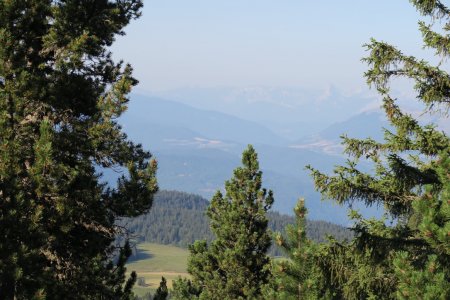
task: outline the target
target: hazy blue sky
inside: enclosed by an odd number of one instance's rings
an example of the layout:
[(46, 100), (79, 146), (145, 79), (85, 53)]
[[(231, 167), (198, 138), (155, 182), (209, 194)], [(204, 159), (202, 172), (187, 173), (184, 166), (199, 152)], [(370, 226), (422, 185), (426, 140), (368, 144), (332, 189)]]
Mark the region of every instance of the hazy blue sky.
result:
[(345, 91), (364, 89), (365, 85), (362, 75), (366, 67), (360, 60), (365, 54), (362, 45), (372, 37), (395, 44), (406, 53), (416, 55), (421, 53), (421, 38), (416, 26), (420, 16), (406, 0), (222, 0), (144, 0), (143, 16), (126, 27), (127, 36), (119, 38), (113, 48), (114, 56), (131, 63), (140, 82), (139, 89), (148, 91), (184, 87), (249, 86), (298, 86), (312, 88), (320, 88), (332, 84)]

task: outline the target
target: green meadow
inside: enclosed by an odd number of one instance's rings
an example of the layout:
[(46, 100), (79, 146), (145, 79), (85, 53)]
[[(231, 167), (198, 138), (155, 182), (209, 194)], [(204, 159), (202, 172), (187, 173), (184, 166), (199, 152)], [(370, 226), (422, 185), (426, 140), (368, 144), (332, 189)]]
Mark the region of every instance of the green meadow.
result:
[(134, 271), (137, 273), (138, 281), (134, 288), (135, 294), (141, 296), (148, 292), (154, 292), (159, 285), (162, 275), (166, 278), (168, 287), (171, 289), (173, 280), (179, 277), (190, 277), (186, 270), (188, 256), (189, 252), (185, 249), (173, 246), (148, 243), (137, 244), (137, 255), (131, 258), (127, 266), (128, 273)]

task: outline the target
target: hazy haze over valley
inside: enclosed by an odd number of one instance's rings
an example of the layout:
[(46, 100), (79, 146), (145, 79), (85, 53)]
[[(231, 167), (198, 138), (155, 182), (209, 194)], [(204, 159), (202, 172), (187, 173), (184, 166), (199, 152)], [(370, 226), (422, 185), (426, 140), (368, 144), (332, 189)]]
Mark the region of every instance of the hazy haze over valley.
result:
[[(319, 194), (315, 192), (308, 172), (304, 169), (306, 165), (310, 164), (325, 171), (331, 171), (333, 166), (346, 161), (342, 155), (339, 137), (344, 132), (357, 137), (368, 135), (377, 140), (381, 135), (380, 127), (384, 125), (382, 115), (377, 112), (365, 112), (348, 117), (335, 115), (316, 129), (306, 126), (305, 132), (291, 138), (277, 134), (268, 121), (244, 120), (246, 108), (239, 117), (227, 113), (197, 108), (178, 102), (149, 96), (133, 95), (129, 109), (120, 122), (132, 139), (143, 143), (146, 148), (151, 148), (159, 163), (158, 180), (162, 189), (175, 189), (199, 194), (209, 199), (217, 189), (222, 189), (224, 181), (232, 176), (232, 171), (240, 162), (240, 154), (247, 144), (254, 144), (260, 156), (260, 164), (263, 171), (264, 186), (274, 190), (276, 200), (274, 209), (284, 213), (290, 213), (298, 197), (305, 197), (310, 211), (310, 217), (314, 219), (324, 219), (343, 224), (347, 223), (346, 208), (339, 208), (330, 202), (321, 202)], [(253, 109), (249, 111), (264, 113), (263, 109), (275, 110), (256, 101), (245, 102), (241, 100), (237, 102)], [(348, 97), (340, 96), (335, 101), (337, 107), (341, 106), (340, 101), (345, 103)], [(311, 116), (312, 112), (303, 112), (300, 107), (295, 114)], [(278, 124), (282, 124), (283, 110), (279, 115)], [(373, 213), (373, 209), (364, 209), (364, 211)], [(267, 104), (277, 106), (276, 102)]]
[[(231, 1), (224, 3), (199, 0), (191, 2), (175, 1), (169, 5), (160, 1), (147, 1), (142, 18), (128, 27), (126, 37), (119, 38), (113, 49), (114, 55), (132, 63), (140, 83), (132, 97), (128, 112), (122, 117), (121, 122), (132, 139), (140, 142), (155, 155), (159, 162), (158, 179), (162, 188), (180, 190), (199, 194), (209, 199), (232, 174), (232, 170), (240, 164), (240, 154), (247, 144), (253, 144), (259, 153), (261, 167), (264, 172), (263, 185), (274, 190), (276, 199), (274, 208), (284, 213), (290, 213), (298, 197), (305, 197), (313, 219), (324, 219), (344, 224), (348, 222), (346, 208), (338, 208), (331, 202), (320, 202), (320, 195), (314, 191), (312, 180), (304, 167), (309, 164), (325, 172), (330, 172), (334, 166), (345, 162), (339, 137), (345, 133), (350, 137), (382, 139), (384, 127), (389, 128), (380, 107), (382, 101), (375, 91), (368, 88), (363, 75), (367, 68), (361, 60), (366, 54), (362, 45), (372, 37), (395, 42), (399, 47), (409, 49), (413, 55), (419, 53), (428, 59), (433, 56), (420, 48), (420, 34), (409, 30), (400, 37), (389, 30), (394, 27), (404, 28), (416, 27), (418, 15), (408, 3), (388, 1), (350, 1), (314, 3), (303, 1), (289, 1), (276, 4), (270, 1)], [(422, 108), (417, 106), (410, 83), (401, 81), (396, 86), (396, 95), (406, 110), (416, 116)], [(445, 130), (450, 129), (449, 122), (436, 116), (434, 120)], [(371, 215), (377, 208), (363, 208)], [(314, 12), (323, 12), (319, 19)], [(362, 168), (369, 169), (363, 162)], [(380, 24), (380, 15), (384, 21)]]

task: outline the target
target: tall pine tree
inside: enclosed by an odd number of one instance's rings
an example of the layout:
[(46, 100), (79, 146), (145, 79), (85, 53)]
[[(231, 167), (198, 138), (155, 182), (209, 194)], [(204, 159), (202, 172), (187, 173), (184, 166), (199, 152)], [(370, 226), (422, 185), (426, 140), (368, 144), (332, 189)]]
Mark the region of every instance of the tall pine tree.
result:
[[(349, 244), (342, 244), (335, 241), (324, 247), (322, 257), (318, 262), (328, 286), (333, 288), (335, 298), (358, 299), (366, 298), (381, 299), (395, 298), (410, 299), (450, 299), (450, 204), (449, 200), (450, 176), (450, 138), (432, 125), (424, 125), (402, 110), (390, 91), (389, 84), (392, 78), (403, 77), (413, 81), (418, 100), (426, 105), (428, 113), (448, 113), (449, 106), (450, 76), (445, 70), (450, 40), (450, 9), (439, 0), (413, 0), (411, 2), (420, 13), (444, 24), (441, 32), (433, 31), (434, 24), (419, 23), (426, 48), (432, 48), (443, 60), (437, 66), (404, 54), (392, 45), (374, 40), (366, 45), (369, 55), (364, 60), (371, 66), (366, 75), (368, 83), (376, 88), (383, 98), (383, 108), (394, 130), (385, 132), (384, 143), (370, 139), (360, 140), (344, 137), (345, 152), (352, 157), (347, 166), (338, 167), (332, 177), (312, 169), (316, 186), (325, 198), (333, 199), (342, 204), (351, 204), (356, 201), (362, 201), (367, 205), (378, 205), (384, 207), (387, 216), (383, 220), (365, 219), (356, 212), (351, 213), (356, 222), (355, 228), (356, 238)], [(357, 167), (359, 159), (368, 159), (374, 167), (372, 173), (361, 172)], [(393, 221), (392, 227), (386, 224), (389, 219)]]
[(233, 178), (225, 183), (226, 196), (218, 191), (213, 198), (207, 212), (210, 222), (211, 229), (217, 238), (209, 245), (204, 241), (198, 241), (188, 248), (191, 253), (188, 264), (188, 270), (192, 277), (192, 282), (180, 279), (174, 283), (175, 290), (174, 295), (175, 299), (248, 299), (262, 299), (262, 288), (270, 280), (270, 260), (266, 253), (271, 243), (271, 237), (268, 231), (268, 221), (266, 213), (274, 202), (272, 192), (262, 188), (262, 173), (259, 169), (257, 154), (251, 145), (243, 152), (242, 159), (243, 166), (235, 169)]
[[(116, 218), (138, 215), (150, 209), (153, 194), (157, 189), (155, 177), (156, 163), (150, 160), (150, 154), (128, 140), (117, 123), (117, 118), (125, 111), (128, 100), (127, 95), (136, 83), (130, 66), (114, 62), (108, 49), (130, 20), (138, 17), (142, 2), (138, 0), (105, 1), (87, 1), (13, 0), (0, 2), (0, 272), (0, 299), (32, 299), (37, 298), (60, 299), (124, 299), (129, 298), (135, 275), (124, 286), (125, 274), (124, 264), (131, 251), (126, 243), (118, 253), (118, 260), (114, 264), (111, 257), (118, 251), (112, 244), (118, 231), (115, 225)], [(107, 188), (99, 171), (103, 168), (128, 169), (128, 174), (119, 178), (116, 188)]]

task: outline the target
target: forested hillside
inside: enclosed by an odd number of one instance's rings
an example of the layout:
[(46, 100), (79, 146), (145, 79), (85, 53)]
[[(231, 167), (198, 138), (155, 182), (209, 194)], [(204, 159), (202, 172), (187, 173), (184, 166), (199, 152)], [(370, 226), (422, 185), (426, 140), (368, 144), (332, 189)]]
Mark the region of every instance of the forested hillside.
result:
[[(200, 239), (212, 240), (213, 236), (210, 230), (209, 221), (205, 214), (206, 207), (210, 204), (208, 201), (200, 196), (183, 192), (173, 191), (160, 191), (155, 195), (153, 206), (149, 213), (135, 218), (121, 220), (121, 224), (128, 228), (137, 242), (148, 242), (164, 244), (170, 244), (185, 247)], [(339, 240), (350, 239), (352, 236), (351, 231), (341, 226), (323, 221), (307, 221), (307, 235), (316, 242), (321, 242), (325, 241), (327, 235), (331, 235)], [(293, 224), (295, 221), (293, 216), (286, 215), (275, 212), (269, 212), (269, 228), (274, 232), (279, 231), (283, 231), (287, 224)], [(277, 252), (271, 254), (279, 254), (278, 250)]]

